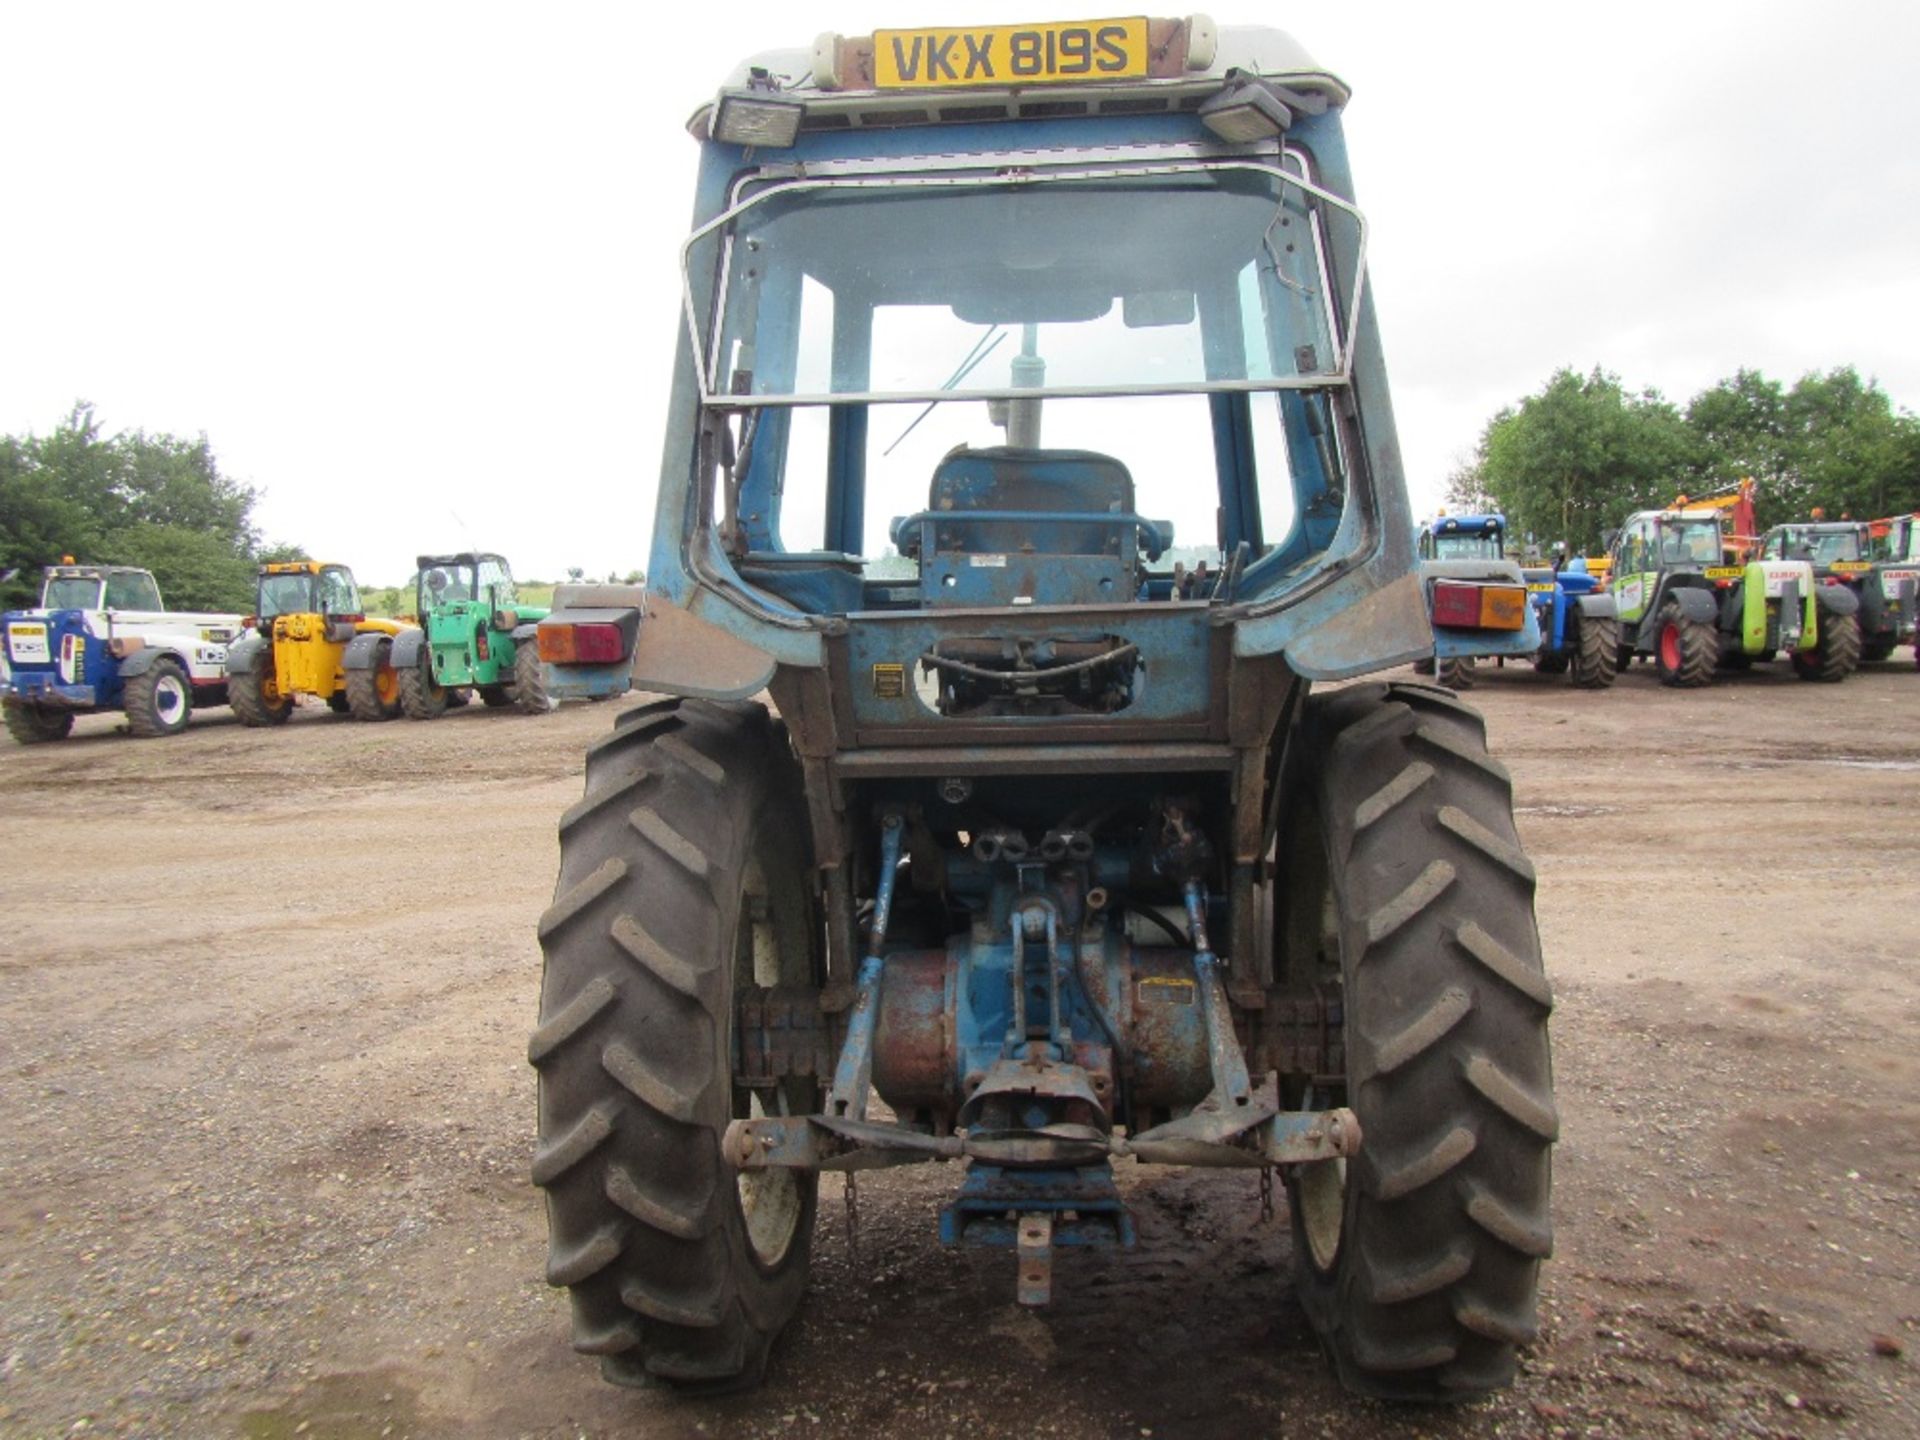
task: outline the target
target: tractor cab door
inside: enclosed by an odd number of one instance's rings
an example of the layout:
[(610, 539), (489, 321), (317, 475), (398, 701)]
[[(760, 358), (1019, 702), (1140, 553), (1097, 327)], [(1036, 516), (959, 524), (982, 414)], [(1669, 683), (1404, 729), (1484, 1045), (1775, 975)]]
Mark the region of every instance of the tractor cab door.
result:
[(1655, 549), (1654, 520), (1650, 517), (1640, 517), (1633, 520), (1621, 533), (1612, 552), (1612, 587), (1621, 621), (1636, 626), (1648, 613), (1658, 586), (1657, 553)]

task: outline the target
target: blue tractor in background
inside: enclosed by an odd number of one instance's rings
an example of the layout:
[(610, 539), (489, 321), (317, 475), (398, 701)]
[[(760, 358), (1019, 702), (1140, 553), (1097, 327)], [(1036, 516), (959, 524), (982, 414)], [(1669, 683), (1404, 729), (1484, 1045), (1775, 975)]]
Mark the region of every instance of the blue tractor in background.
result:
[(1421, 525), (1418, 542), (1419, 567), (1434, 637), (1433, 653), (1414, 664), (1419, 673), (1435, 675), (1441, 685), (1456, 690), (1471, 687), (1476, 658), (1536, 658), (1541, 647), (1541, 628), (1519, 565), (1504, 555), (1505, 523), (1502, 515), (1447, 515), (1443, 513)]
[[(653, 691), (587, 752), (583, 795), (560, 820), (558, 883), (542, 920), (535, 1181), (546, 1192), (550, 1281), (570, 1293), (574, 1343), (618, 1383), (710, 1391), (755, 1384), (804, 1292), (822, 1175), (938, 1161), (961, 1172), (928, 1235), (1008, 1251), (1007, 1294), (1029, 1306), (1080, 1280), (1071, 1255), (1137, 1240), (1115, 1165), (1279, 1171), (1291, 1215), (1297, 1296), (1346, 1384), (1374, 1396), (1448, 1402), (1506, 1385), (1536, 1325), (1536, 1268), (1551, 1247), (1549, 1152), (1557, 1133), (1533, 878), (1480, 717), (1444, 689), (1417, 683), (1346, 684), (1434, 653), (1341, 118), (1349, 90), (1287, 35), (1190, 17), (837, 34), (743, 63), (690, 124), (701, 151), (647, 587), (562, 585), (535, 636), (551, 695)], [(1539, 634), (1516, 571), (1491, 599), (1446, 579), (1448, 612), (1532, 651)], [(1221, 1284), (1268, 1285), (1260, 1266), (1222, 1240)]]
[(1620, 626), (1614, 598), (1588, 570), (1583, 556), (1564, 559), (1564, 548), (1558, 546), (1554, 565), (1522, 569), (1541, 633), (1541, 644), (1533, 659), (1537, 669), (1550, 674), (1565, 674), (1575, 688), (1600, 689), (1611, 687), (1618, 674)]

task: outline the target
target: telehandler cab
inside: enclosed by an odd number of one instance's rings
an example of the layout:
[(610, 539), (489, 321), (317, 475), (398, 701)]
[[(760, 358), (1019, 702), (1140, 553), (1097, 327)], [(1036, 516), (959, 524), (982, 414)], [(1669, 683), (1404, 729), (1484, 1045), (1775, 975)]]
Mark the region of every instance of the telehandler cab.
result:
[(537, 640), (556, 697), (653, 690), (587, 753), (584, 797), (562, 817), (556, 898), (543, 917), (535, 1179), (547, 1196), (550, 1281), (571, 1291), (574, 1341), (617, 1382), (715, 1390), (755, 1383), (805, 1287), (820, 1172), (952, 1161), (959, 1181), (937, 1224), (945, 1242), (1008, 1249), (1010, 1294), (1031, 1305), (1076, 1282), (1076, 1247), (1135, 1243), (1113, 1164), (1279, 1169), (1291, 1211), (1299, 1297), (1345, 1382), (1364, 1393), (1440, 1402), (1506, 1385), (1535, 1327), (1536, 1268), (1550, 1250), (1549, 1153), (1557, 1133), (1531, 867), (1478, 715), (1438, 687), (1374, 683), (1319, 689), (1433, 653), (1341, 119), (1349, 90), (1287, 36), (1190, 17), (835, 35), (743, 64), (691, 122), (702, 155), (647, 587), (563, 586)]

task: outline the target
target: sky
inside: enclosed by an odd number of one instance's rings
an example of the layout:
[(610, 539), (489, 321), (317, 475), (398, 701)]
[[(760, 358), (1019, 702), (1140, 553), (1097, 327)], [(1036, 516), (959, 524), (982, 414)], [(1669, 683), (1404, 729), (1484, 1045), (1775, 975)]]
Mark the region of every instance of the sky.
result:
[[(645, 567), (678, 315), (678, 247), (690, 220), (696, 147), (683, 124), (745, 54), (890, 26), (1092, 17), (1100, 7), (736, 0), (720, 5), (410, 3), (287, 5), (0, 1), (0, 434), (46, 433), (82, 398), (108, 429), (208, 436), (224, 472), (261, 492), (255, 516), (267, 538), (352, 564), (366, 585), (403, 581), (416, 553), (473, 545), (503, 550), (523, 577)], [(1781, 379), (1852, 363), (1910, 411), (1920, 407), (1920, 7), (1901, 0), (1673, 0), (1596, 5), (1379, 3), (1269, 4), (1214, 16), (1287, 28), (1355, 91), (1345, 118), (1414, 509), (1431, 507), (1493, 413), (1540, 387), (1557, 367), (1603, 368), (1679, 402), (1744, 366)]]

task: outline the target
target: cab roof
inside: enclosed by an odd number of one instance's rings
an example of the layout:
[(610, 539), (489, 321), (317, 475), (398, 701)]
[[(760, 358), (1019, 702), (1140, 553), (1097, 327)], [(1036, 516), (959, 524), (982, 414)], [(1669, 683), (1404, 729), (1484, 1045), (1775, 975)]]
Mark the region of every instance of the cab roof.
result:
[(488, 560), (497, 561), (504, 565), (507, 563), (502, 556), (495, 552), (476, 552), (470, 551), (444, 555), (424, 555), (416, 557), (416, 570), (425, 570), (431, 566), (450, 565), (469, 565), (477, 567), (480, 562)]
[[(754, 94), (804, 102), (803, 132), (950, 122), (1192, 112), (1237, 73), (1280, 83), (1317, 109), (1344, 107), (1351, 93), (1344, 82), (1316, 62), (1290, 34), (1267, 26), (1218, 26), (1205, 14), (1147, 20), (1151, 65), (1147, 76), (1117, 80), (882, 89), (875, 82), (875, 36), (820, 35), (810, 48), (775, 49), (755, 54), (736, 66), (721, 86), (721, 94)], [(687, 122), (696, 139), (706, 140), (716, 100), (701, 106)], [(955, 25), (906, 29), (905, 34), (1004, 30), (1008, 26)]]
[(326, 569), (345, 569), (346, 567), (335, 562), (325, 562), (310, 560), (266, 563), (260, 566), (260, 575), (300, 573), (317, 574)]
[(45, 566), (46, 578), (103, 578), (114, 575), (127, 574), (151, 574), (143, 567), (84, 564), (62, 564)]
[(1434, 517), (1426, 522), (1425, 528), (1435, 536), (1450, 534), (1487, 534), (1504, 531), (1505, 525), (1504, 516), (1499, 514), (1443, 515)]

